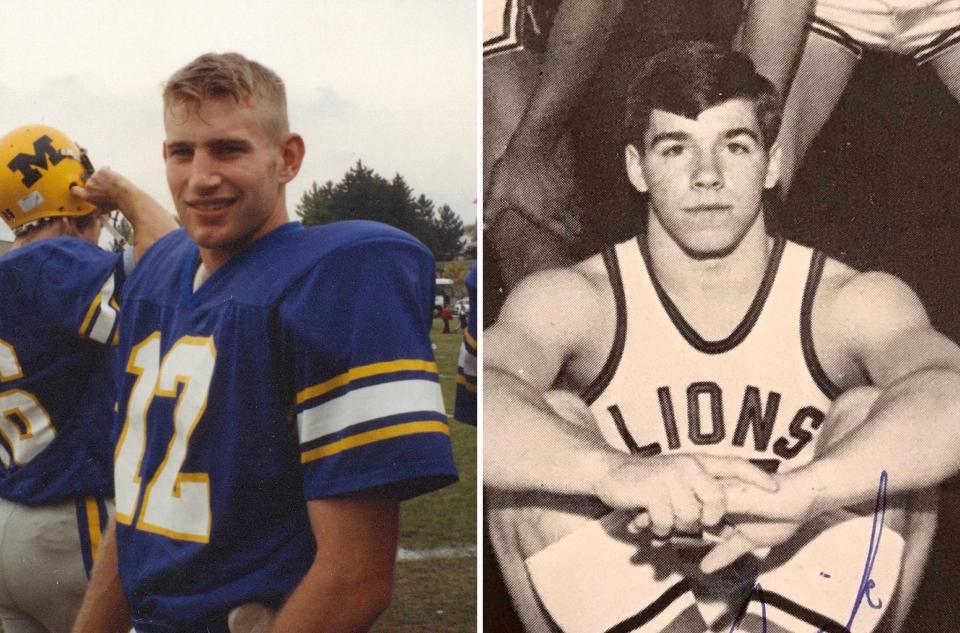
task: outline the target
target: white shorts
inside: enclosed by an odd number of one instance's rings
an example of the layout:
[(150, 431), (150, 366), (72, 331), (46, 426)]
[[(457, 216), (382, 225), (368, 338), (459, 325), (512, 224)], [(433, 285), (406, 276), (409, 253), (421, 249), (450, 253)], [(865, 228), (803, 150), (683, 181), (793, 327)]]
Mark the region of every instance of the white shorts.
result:
[(810, 26), (811, 32), (840, 44), (859, 58), (865, 48), (887, 51), (910, 56), (917, 65), (924, 64), (960, 42), (960, 0), (818, 0)]
[[(589, 524), (530, 557), (527, 561), (531, 582), (544, 608), (565, 633), (656, 633), (697, 619), (712, 630), (735, 631), (734, 621), (752, 621), (750, 630), (767, 628), (761, 624), (769, 622), (788, 632), (874, 632), (887, 606), (892, 603), (901, 569), (904, 541), (897, 531), (874, 524), (873, 517), (841, 511), (825, 515), (804, 526), (793, 538), (762, 558), (747, 557), (711, 576), (702, 575), (697, 566), (706, 550), (679, 550), (666, 546), (657, 550), (623, 529), (632, 515), (618, 512)], [(869, 592), (860, 588), (872, 581)]]
[(0, 619), (4, 633), (69, 633), (86, 589), (88, 568), (99, 542), (100, 532), (106, 523), (108, 507), (101, 501), (89, 500), (69, 501), (54, 505), (29, 507), (0, 498)]
[(483, 0), (483, 54), (485, 58), (512, 51), (527, 48), (543, 52), (546, 43), (547, 26), (545, 17), (530, 0)]

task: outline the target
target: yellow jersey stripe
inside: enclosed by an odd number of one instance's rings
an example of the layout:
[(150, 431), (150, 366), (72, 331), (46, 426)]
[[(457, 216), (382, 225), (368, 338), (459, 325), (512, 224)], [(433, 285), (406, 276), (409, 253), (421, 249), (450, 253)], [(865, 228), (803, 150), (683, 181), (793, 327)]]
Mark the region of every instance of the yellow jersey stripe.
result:
[(425, 371), (437, 374), (437, 366), (435, 362), (418, 359), (402, 359), (394, 361), (375, 363), (352, 368), (348, 371), (326, 381), (304, 389), (297, 394), (296, 403), (300, 404), (310, 399), (326, 394), (355, 380), (372, 376), (403, 371)]
[(473, 349), (477, 349), (477, 342), (474, 337), (470, 335), (469, 331), (465, 330), (464, 333), (464, 338), (468, 345)]
[(99, 293), (98, 293), (91, 302), (79, 329), (79, 335), (84, 336), (98, 306), (99, 306), (101, 297)]
[(86, 504), (87, 526), (90, 540), (91, 560), (96, 560), (101, 537), (99, 508), (95, 497), (86, 497)]
[(301, 463), (306, 463), (342, 452), (346, 450), (362, 446), (383, 440), (420, 433), (440, 433), (450, 435), (449, 427), (446, 423), (437, 421), (414, 421), (390, 426), (357, 434), (308, 451), (301, 455)]
[(467, 381), (465, 375), (459, 374), (456, 379), (456, 384), (464, 387), (468, 391), (472, 393), (476, 393), (477, 389), (476, 384), (471, 383)]

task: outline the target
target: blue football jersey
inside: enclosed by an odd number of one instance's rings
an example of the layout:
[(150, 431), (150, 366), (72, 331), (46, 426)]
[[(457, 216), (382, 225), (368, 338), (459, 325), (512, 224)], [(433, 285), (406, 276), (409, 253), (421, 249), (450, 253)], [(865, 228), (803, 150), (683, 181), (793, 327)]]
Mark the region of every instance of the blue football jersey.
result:
[(477, 425), (477, 359), (478, 355), (477, 334), (477, 268), (475, 263), (465, 278), (470, 302), (470, 306), (467, 329), (464, 333), (458, 360), (458, 371), (456, 383), (456, 395), (454, 417), (463, 422), (473, 425)]
[(213, 273), (195, 292), (192, 287), (200, 252), (181, 229), (158, 241), (138, 264), (125, 289), (119, 350), (122, 359), (115, 468), (117, 532), (121, 578), (138, 632), (225, 631), (225, 616), (232, 607), (252, 600), (277, 608), (303, 577), (316, 552), (305, 501), (375, 490), (401, 500), (456, 481), (449, 434), (429, 337), (434, 273), (433, 258), (421, 244), (401, 231), (371, 222), (347, 222), (307, 229), (294, 222), (273, 230)]
[(117, 298), (124, 281), (123, 257), (76, 238), (57, 238), (38, 241), (10, 252), (0, 258), (0, 386), (0, 497), (27, 505), (51, 503), (88, 495), (111, 496), (111, 433), (115, 395), (112, 366), (118, 315)]

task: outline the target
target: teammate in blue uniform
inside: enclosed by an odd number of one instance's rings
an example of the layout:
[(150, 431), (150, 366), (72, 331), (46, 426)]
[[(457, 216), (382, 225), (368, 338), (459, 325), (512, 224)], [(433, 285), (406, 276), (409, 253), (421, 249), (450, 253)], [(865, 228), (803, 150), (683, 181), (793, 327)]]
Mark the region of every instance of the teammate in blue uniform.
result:
[(75, 629), (81, 631), (125, 630), (131, 621), (137, 632), (210, 631), (286, 630), (366, 631), (389, 602), (398, 533), (398, 501), (453, 482), (456, 476), (429, 333), (434, 279), (434, 259), (421, 244), (403, 232), (375, 223), (353, 222), (308, 229), (288, 221), (283, 190), (300, 168), (305, 144), (288, 128), (283, 83), (273, 72), (236, 54), (202, 55), (175, 74), (166, 85), (164, 154), (171, 191), (184, 228), (157, 243), (128, 281), (120, 333), (119, 409), (115, 434), (116, 529), (109, 536)]
[(15, 129), (0, 140), (0, 209), (16, 237), (11, 250), (0, 259), (0, 467), (0, 553), (4, 582), (0, 584), (0, 618), (5, 633), (67, 632), (77, 613), (113, 493), (111, 473), (112, 447), (110, 440), (115, 395), (112, 372), (120, 293), (135, 252), (111, 253), (97, 247), (102, 222), (92, 200), (109, 210), (118, 204), (136, 229), (138, 255), (163, 232), (175, 226), (172, 217), (122, 176), (106, 168), (94, 174), (82, 150), (59, 131), (46, 126), (32, 125)]
[(467, 275), (465, 282), (468, 290), (469, 302), (467, 325), (463, 332), (463, 340), (459, 354), (454, 417), (463, 422), (473, 425), (477, 425), (477, 357), (478, 353), (477, 334), (477, 316), (476, 312), (477, 300), (477, 268), (475, 263)]

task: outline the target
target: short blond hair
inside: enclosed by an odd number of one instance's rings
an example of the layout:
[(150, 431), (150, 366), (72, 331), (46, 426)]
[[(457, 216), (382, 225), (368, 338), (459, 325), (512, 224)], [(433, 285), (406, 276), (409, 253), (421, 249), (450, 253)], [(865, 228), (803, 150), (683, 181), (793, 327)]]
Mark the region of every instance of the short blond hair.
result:
[(164, 85), (163, 98), (165, 110), (169, 110), (177, 104), (198, 105), (205, 98), (231, 98), (238, 104), (249, 103), (258, 107), (262, 111), (264, 129), (271, 138), (279, 142), (280, 138), (289, 131), (285, 90), (283, 82), (278, 75), (268, 68), (237, 53), (208, 53), (200, 56), (174, 73)]

